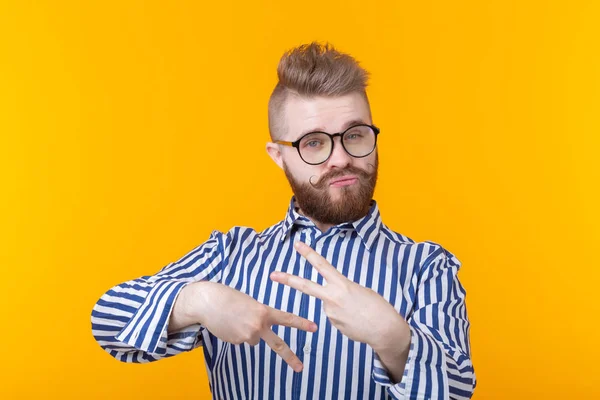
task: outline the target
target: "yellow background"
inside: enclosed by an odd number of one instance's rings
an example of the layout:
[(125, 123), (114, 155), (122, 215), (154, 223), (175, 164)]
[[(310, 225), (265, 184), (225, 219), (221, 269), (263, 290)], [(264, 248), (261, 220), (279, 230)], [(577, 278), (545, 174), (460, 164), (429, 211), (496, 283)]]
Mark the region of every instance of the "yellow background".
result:
[(416, 240), (435, 240), (462, 260), (461, 280), (466, 288), (474, 363), (479, 382), (474, 399), (599, 399), (599, 197), (600, 6), (598, 1), (322, 1), (283, 2), (119, 1), (5, 1), (0, 2), (0, 90), (1, 266), (1, 398), (210, 398), (201, 350), (143, 366), (118, 363), (96, 345), (90, 331), (90, 310), (101, 294), (117, 283), (157, 271), (207, 239), (213, 229), (226, 230), (237, 224), (263, 229), (283, 218), (291, 194), (283, 174), (266, 155), (268, 97), (276, 81), (275, 67), (284, 50), (310, 40), (326, 40), (357, 57), (372, 74), (370, 94), (375, 123), (380, 126), (380, 179), (376, 194), (385, 224)]

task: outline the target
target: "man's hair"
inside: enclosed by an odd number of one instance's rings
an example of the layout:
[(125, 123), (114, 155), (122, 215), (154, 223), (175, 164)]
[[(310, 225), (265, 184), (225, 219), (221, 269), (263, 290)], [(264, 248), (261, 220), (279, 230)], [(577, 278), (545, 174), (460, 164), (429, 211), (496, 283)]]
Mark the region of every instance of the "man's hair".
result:
[(340, 96), (355, 92), (360, 94), (368, 101), (366, 90), (369, 73), (360, 66), (356, 59), (349, 55), (338, 51), (331, 45), (327, 43), (323, 44), (313, 42), (289, 50), (282, 57), (277, 68), (278, 82), (270, 97), (268, 111), (269, 129), (272, 140), (280, 139), (284, 132), (284, 109), (286, 100), (291, 93), (308, 98), (317, 96), (330, 97)]

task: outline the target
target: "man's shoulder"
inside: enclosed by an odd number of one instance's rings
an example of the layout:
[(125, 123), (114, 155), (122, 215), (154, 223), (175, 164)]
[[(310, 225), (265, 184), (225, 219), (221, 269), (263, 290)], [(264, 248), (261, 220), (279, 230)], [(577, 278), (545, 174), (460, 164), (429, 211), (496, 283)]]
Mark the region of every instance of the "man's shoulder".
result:
[(416, 243), (413, 239), (405, 235), (395, 231), (382, 223), (380, 234), (381, 237), (396, 244), (413, 245)]
[(385, 240), (389, 240), (395, 244), (407, 246), (409, 251), (418, 253), (422, 259), (430, 258), (434, 258), (439, 256), (456, 259), (454, 255), (439, 243), (431, 240), (427, 240), (417, 241), (405, 235), (395, 231), (384, 225), (383, 224), (381, 231), (381, 235)]
[(271, 239), (275, 236), (280, 235), (282, 231), (281, 226), (284, 221), (279, 221), (279, 222), (260, 231), (255, 229), (256, 228), (240, 225), (232, 226), (228, 231), (213, 230), (211, 234), (211, 239), (218, 239), (220, 238), (228, 244), (232, 244), (247, 243), (255, 241), (260, 241), (260, 242)]

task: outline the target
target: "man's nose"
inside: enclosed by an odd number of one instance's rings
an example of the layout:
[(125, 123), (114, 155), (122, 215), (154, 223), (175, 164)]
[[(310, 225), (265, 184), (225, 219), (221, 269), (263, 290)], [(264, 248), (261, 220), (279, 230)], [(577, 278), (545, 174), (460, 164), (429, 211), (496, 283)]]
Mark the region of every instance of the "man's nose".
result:
[(351, 164), (352, 158), (345, 150), (342, 145), (340, 137), (335, 137), (333, 144), (333, 150), (331, 155), (327, 162), (328, 166), (331, 167), (344, 168)]

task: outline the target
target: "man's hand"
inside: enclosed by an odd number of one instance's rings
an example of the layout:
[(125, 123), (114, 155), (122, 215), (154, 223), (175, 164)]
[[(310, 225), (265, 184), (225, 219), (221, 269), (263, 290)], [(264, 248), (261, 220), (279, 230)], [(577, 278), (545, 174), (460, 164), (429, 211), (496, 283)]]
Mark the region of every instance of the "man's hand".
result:
[(323, 301), (323, 308), (331, 323), (343, 334), (352, 340), (369, 344), (377, 353), (391, 350), (391, 344), (396, 349), (406, 350), (410, 343), (410, 331), (406, 322), (388, 301), (371, 289), (362, 286), (348, 279), (325, 259), (304, 243), (296, 242), (295, 248), (319, 273), (326, 281), (326, 285), (322, 286), (312, 281), (282, 272), (273, 272), (270, 276), (272, 280), (289, 286)]
[(235, 344), (247, 343), (251, 345), (257, 345), (262, 338), (269, 347), (281, 356), (296, 372), (300, 372), (303, 367), (302, 363), (285, 342), (271, 330), (271, 325), (281, 325), (313, 332), (317, 331), (317, 324), (290, 313), (284, 312), (259, 303), (251, 297), (226, 285), (210, 282), (198, 282), (186, 286), (181, 292), (177, 302), (185, 315), (182, 319), (192, 320), (203, 325), (214, 335), (223, 341)]

